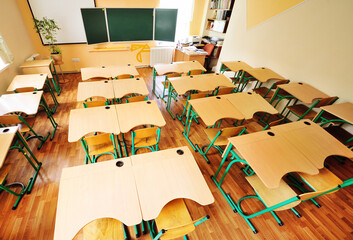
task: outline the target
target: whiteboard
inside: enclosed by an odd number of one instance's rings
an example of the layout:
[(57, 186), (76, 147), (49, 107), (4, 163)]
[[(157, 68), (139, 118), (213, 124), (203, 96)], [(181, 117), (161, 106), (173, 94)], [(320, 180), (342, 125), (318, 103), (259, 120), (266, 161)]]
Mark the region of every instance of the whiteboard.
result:
[[(58, 44), (87, 43), (84, 28), (80, 8), (95, 8), (95, 0), (28, 0), (29, 5), (33, 16), (38, 19), (45, 17), (55, 20), (57, 24), (61, 29), (57, 31), (56, 38)], [(44, 37), (41, 36), (42, 43), (47, 44)]]

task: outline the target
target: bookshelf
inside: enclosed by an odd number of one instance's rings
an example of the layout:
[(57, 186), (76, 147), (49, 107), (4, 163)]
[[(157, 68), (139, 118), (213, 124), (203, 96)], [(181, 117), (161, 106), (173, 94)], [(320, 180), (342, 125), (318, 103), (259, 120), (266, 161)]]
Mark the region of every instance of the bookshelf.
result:
[(207, 9), (206, 31), (208, 31), (216, 33), (224, 34), (226, 33), (231, 14), (234, 3), (235, 0), (210, 0), (208, 10)]

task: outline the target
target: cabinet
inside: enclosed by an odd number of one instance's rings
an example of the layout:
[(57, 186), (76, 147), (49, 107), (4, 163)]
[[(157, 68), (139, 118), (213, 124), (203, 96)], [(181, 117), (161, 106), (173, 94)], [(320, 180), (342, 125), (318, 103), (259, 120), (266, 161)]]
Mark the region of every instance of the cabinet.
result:
[(234, 3), (235, 0), (210, 0), (209, 7), (207, 14), (206, 30), (221, 33), (223, 34), (226, 33), (231, 14)]

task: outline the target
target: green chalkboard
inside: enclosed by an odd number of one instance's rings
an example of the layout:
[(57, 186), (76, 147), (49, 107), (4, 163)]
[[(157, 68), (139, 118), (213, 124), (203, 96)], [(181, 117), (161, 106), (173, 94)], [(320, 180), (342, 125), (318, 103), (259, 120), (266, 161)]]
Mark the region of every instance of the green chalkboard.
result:
[(106, 25), (104, 9), (102, 8), (91, 8), (83, 9), (85, 8), (81, 9), (81, 10), (85, 31), (88, 44), (93, 44), (97, 43), (108, 42), (108, 38)]
[(126, 8), (107, 8), (107, 15), (109, 34), (111, 42), (120, 41), (144, 41), (153, 40), (153, 9), (146, 8), (142, 9)]
[(155, 34), (154, 38), (155, 40), (166, 41), (174, 41), (175, 37), (176, 24), (177, 20), (177, 9), (155, 9)]

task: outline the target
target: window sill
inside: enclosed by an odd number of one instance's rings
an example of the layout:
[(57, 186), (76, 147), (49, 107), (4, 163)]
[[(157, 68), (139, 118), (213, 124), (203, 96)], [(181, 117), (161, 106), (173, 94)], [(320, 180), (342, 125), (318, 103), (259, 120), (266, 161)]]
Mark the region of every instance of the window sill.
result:
[(0, 68), (0, 73), (7, 69), (11, 64), (12, 63), (9, 63), (5, 65), (1, 67)]

